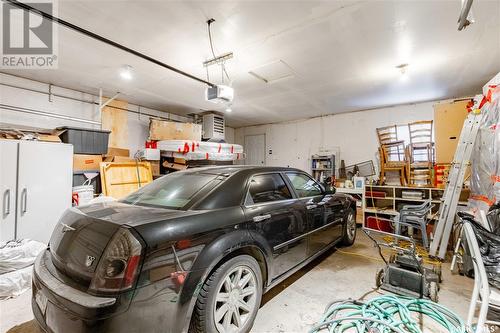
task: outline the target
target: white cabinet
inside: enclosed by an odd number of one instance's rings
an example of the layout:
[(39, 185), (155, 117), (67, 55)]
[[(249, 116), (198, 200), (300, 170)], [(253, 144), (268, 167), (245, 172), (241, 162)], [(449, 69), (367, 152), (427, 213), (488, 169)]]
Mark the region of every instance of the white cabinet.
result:
[(2, 219), (0, 223), (0, 240), (6, 240), (28, 238), (47, 243), (50, 238), (53, 229), (64, 211), (71, 206), (72, 178), (72, 165), (73, 145), (45, 142), (0, 140), (1, 159), (0, 164), (0, 188), (2, 196)]
[(18, 141), (10, 140), (0, 140), (0, 191), (2, 203), (0, 226), (0, 240), (3, 241), (14, 239), (16, 222), (16, 216), (17, 166), (18, 145)]

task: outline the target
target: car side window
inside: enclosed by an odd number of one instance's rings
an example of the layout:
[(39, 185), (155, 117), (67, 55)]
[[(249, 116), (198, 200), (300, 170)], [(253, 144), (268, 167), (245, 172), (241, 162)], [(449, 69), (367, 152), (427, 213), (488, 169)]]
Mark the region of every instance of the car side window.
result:
[(286, 173), (286, 177), (287, 176), (296, 192), (299, 197), (308, 197), (320, 195), (322, 194), (322, 190), (318, 183), (308, 176), (304, 174), (298, 173)]
[(290, 199), (292, 198), (290, 191), (280, 174), (263, 174), (259, 175), (253, 176), (250, 182), (249, 191), (247, 197), (245, 201), (245, 205)]

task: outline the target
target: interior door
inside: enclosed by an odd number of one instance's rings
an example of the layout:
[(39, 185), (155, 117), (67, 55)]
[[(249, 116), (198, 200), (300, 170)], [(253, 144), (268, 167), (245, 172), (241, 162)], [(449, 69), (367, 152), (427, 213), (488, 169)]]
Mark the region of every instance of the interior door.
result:
[(250, 165), (265, 165), (265, 133), (260, 135), (249, 135), (245, 136), (245, 140), (244, 147), (246, 155), (245, 164)]
[(331, 196), (324, 194), (320, 185), (313, 179), (305, 173), (293, 172), (288, 172), (286, 176), (299, 199), (300, 203), (305, 207), (307, 214), (307, 226), (308, 242), (307, 255), (310, 256), (314, 255), (337, 239), (341, 235), (342, 227), (341, 220), (338, 220), (335, 215), (336, 211), (330, 202)]
[(1, 241), (15, 240), (16, 210), (16, 192), (17, 170), (18, 141), (14, 140), (0, 140), (0, 194), (1, 203), (0, 236)]
[(279, 173), (271, 173), (267, 174), (256, 175), (251, 179), (245, 207), (245, 215), (250, 224), (250, 229), (259, 234), (265, 239), (272, 249), (273, 254), (273, 258), (270, 275), (271, 279), (275, 279), (295, 266), (300, 263), (306, 258), (307, 242), (306, 235), (307, 223), (304, 207), (294, 199), (292, 197), (290, 190)]
[(20, 141), (19, 145), (17, 207), (18, 216), (16, 238), (28, 238), (47, 243), (57, 222), (64, 211), (71, 206), (72, 180), (72, 165), (73, 145), (45, 142)]

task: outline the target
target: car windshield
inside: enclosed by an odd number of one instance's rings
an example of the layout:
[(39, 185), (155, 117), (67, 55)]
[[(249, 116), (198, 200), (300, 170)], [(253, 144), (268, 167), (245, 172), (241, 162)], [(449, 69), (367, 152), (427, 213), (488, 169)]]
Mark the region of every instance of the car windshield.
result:
[(129, 204), (174, 209), (182, 209), (192, 200), (194, 196), (201, 192), (208, 192), (220, 183), (223, 180), (219, 176), (212, 174), (188, 172), (176, 172), (171, 174), (164, 176), (148, 185), (129, 195), (121, 201)]

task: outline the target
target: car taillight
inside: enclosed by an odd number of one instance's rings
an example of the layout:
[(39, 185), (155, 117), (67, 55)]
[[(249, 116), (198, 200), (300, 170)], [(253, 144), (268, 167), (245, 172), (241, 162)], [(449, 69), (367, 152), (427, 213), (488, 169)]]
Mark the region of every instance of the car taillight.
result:
[(133, 236), (131, 232), (122, 227), (113, 237), (107, 246), (96, 270), (90, 286), (90, 291), (113, 292), (124, 291), (132, 287), (137, 277), (141, 255), (142, 247), (139, 241)]

